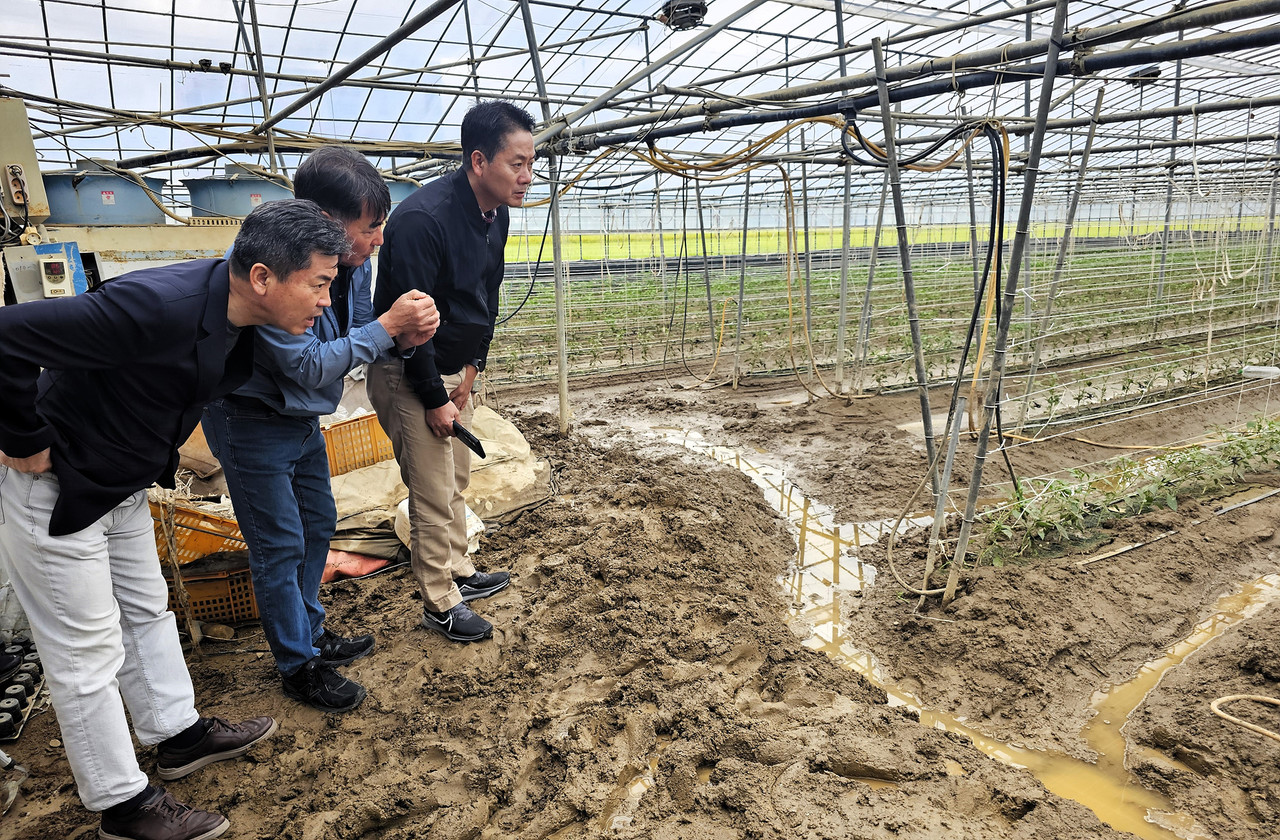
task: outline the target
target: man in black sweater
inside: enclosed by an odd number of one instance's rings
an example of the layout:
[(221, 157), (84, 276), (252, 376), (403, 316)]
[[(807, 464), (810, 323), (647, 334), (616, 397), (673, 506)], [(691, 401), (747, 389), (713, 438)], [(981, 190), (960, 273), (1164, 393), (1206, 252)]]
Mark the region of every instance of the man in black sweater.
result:
[(465, 116), (460, 130), (464, 164), (456, 171), (423, 187), (399, 205), (386, 226), (374, 299), (375, 314), (386, 310), (402, 293), (415, 288), (433, 297), (442, 319), (437, 333), (411, 356), (369, 366), (367, 394), (392, 442), (409, 495), (412, 568), (424, 602), (423, 625), (455, 641), (468, 642), (491, 637), (493, 625), (470, 610), (468, 602), (497, 593), (509, 585), (509, 574), (477, 572), (468, 554), (463, 493), (469, 483), (470, 452), (455, 436), (453, 424), (470, 425), (476, 376), (484, 369), (495, 325), (511, 207), (519, 207), (531, 182), (534, 157), (533, 120), (524, 110), (502, 100), (476, 104)]

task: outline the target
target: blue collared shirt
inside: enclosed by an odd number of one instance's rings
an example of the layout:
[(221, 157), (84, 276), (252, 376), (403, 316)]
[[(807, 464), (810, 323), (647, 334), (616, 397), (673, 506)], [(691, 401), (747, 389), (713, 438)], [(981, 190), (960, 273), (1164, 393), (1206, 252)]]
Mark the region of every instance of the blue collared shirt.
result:
[(326, 307), (307, 333), (296, 336), (272, 326), (257, 326), (253, 374), (249, 382), (237, 390), (235, 394), (260, 400), (282, 414), (296, 416), (318, 416), (335, 412), (343, 394), (343, 378), (356, 366), (376, 360), (394, 348), (394, 340), (374, 317), (371, 292), (372, 280), (371, 261), (353, 269), (340, 268), (338, 283), (349, 271), (348, 314), (347, 330), (340, 330), (337, 314), (332, 307)]

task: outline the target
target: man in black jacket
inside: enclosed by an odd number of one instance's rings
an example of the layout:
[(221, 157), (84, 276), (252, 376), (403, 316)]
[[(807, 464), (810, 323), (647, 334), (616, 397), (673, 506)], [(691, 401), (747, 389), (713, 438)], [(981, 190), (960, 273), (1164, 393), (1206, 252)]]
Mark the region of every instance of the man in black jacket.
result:
[(222, 834), (230, 824), (224, 816), (184, 806), (149, 781), (138, 765), (125, 713), (126, 705), (139, 743), (158, 746), (158, 776), (178, 779), (213, 762), (240, 755), (276, 730), (276, 721), (264, 716), (239, 724), (199, 716), (158, 560), (145, 489), (154, 482), (173, 488), (179, 448), (198, 424), (204, 404), (243, 385), (253, 369), (254, 325), (272, 324), (295, 334), (302, 334), (329, 304), (328, 289), (348, 244), (343, 229), (307, 200), (266, 203), (247, 217), (236, 240), (233, 261), (203, 260), (133, 272), (77, 297), (0, 307), (0, 501), (0, 555), (33, 630), (79, 795), (88, 809), (102, 812), (101, 836), (110, 840), (203, 840)]
[(424, 186), (396, 207), (386, 227), (374, 300), (374, 312), (383, 312), (402, 294), (414, 288), (433, 297), (441, 318), (438, 331), (410, 357), (369, 366), (367, 394), (392, 442), (409, 495), (411, 565), (424, 602), (423, 625), (457, 642), (475, 641), (492, 636), (492, 625), (469, 609), (468, 602), (497, 593), (510, 584), (507, 572), (479, 573), (468, 556), (463, 492), (469, 484), (470, 452), (455, 436), (453, 424), (470, 425), (475, 377), (484, 369), (495, 326), (511, 206), (520, 206), (532, 179), (534, 152), (531, 116), (504, 100), (475, 105), (465, 116), (460, 130), (464, 164), (455, 172)]

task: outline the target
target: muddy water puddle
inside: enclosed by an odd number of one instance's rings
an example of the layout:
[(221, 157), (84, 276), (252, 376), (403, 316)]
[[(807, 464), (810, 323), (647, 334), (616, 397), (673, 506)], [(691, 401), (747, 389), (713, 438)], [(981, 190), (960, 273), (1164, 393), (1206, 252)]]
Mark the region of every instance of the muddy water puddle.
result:
[[(1280, 576), (1268, 575), (1219, 600), (1212, 615), (1197, 625), (1191, 634), (1124, 684), (1102, 686), (1091, 701), (1096, 715), (1080, 734), (1099, 756), (1095, 765), (1056, 752), (1032, 750), (1015, 743), (1001, 742), (967, 725), (964, 720), (925, 708), (917, 698), (892, 683), (872, 655), (844, 638), (840, 610), (840, 592), (857, 592), (875, 581), (875, 568), (857, 559), (859, 545), (878, 541), (893, 525), (892, 521), (850, 524), (837, 523), (830, 509), (809, 499), (777, 468), (752, 461), (736, 450), (707, 443), (697, 432), (656, 427), (649, 433), (741, 470), (761, 488), (768, 502), (792, 524), (798, 544), (795, 566), (780, 581), (792, 600), (788, 619), (808, 631), (805, 646), (826, 653), (845, 666), (854, 669), (887, 693), (890, 705), (903, 705), (917, 713), (922, 724), (964, 735), (981, 753), (1032, 773), (1050, 791), (1083, 804), (1110, 826), (1148, 840), (1207, 840), (1209, 834), (1188, 815), (1177, 813), (1164, 797), (1134, 781), (1124, 766), (1126, 742), (1121, 730), (1129, 715), (1158, 683), (1163, 674), (1234, 625), (1258, 612), (1280, 593)], [(625, 790), (638, 798), (653, 783), (651, 772), (638, 775)], [(933, 517), (923, 516), (904, 521), (903, 528), (930, 526)], [(965, 767), (947, 759), (947, 775), (963, 775)], [(875, 787), (891, 787), (894, 783), (877, 780)], [(1177, 767), (1175, 759), (1160, 755), (1165, 763)]]

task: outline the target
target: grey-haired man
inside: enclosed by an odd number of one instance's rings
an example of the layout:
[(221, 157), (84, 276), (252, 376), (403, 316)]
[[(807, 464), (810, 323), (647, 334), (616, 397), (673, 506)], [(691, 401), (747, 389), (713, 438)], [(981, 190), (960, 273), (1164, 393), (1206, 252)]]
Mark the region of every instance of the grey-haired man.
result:
[(107, 840), (207, 840), (223, 833), (230, 824), (221, 814), (190, 808), (150, 782), (138, 765), (129, 726), (142, 745), (157, 745), (159, 778), (175, 780), (216, 761), (241, 755), (277, 729), (269, 716), (238, 723), (199, 716), (157, 556), (145, 489), (155, 482), (173, 488), (179, 447), (194, 429), (205, 403), (242, 385), (253, 367), (254, 325), (271, 324), (300, 335), (329, 304), (328, 290), (348, 243), (344, 230), (310, 201), (290, 200), (263, 205), (247, 217), (236, 240), (237, 261), (201, 260), (134, 272), (109, 281), (87, 295), (0, 307), (0, 488), (0, 555), (31, 625), (79, 794), (86, 808), (103, 813), (99, 835)]

